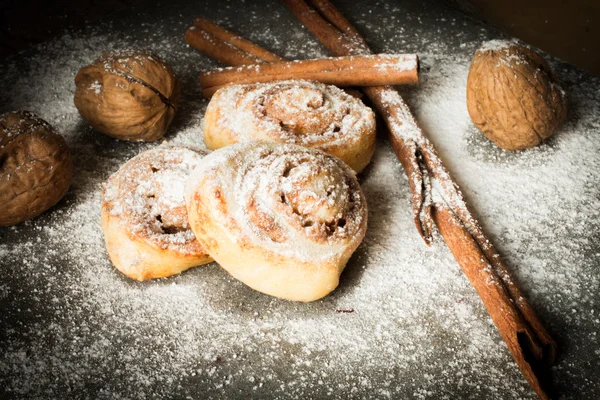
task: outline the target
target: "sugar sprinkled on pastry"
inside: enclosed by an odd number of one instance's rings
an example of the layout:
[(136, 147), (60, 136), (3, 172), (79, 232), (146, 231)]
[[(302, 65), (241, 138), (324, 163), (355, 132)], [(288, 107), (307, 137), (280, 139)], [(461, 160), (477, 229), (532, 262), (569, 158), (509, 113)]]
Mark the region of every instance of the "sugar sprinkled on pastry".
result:
[(212, 98), (207, 108), (204, 123), (204, 139), (208, 148), (217, 149), (234, 143), (258, 140), (262, 140), (294, 144), (319, 149), (341, 159), (357, 172), (362, 171), (370, 161), (374, 151), (376, 135), (374, 112), (358, 99), (349, 95), (337, 87), (311, 81), (291, 80), (270, 83), (235, 85), (219, 89)]
[(207, 156), (190, 177), (186, 185), (186, 197), (190, 226), (208, 253), (233, 276), (256, 290), (281, 298), (298, 301), (313, 301), (325, 296), (337, 287), (340, 275), (350, 257), (362, 241), (367, 228), (367, 208), (366, 201), (353, 171), (339, 159), (317, 150), (271, 142), (251, 142), (233, 145), (216, 151)]
[(102, 222), (107, 250), (113, 264), (124, 274), (134, 279), (143, 280), (170, 276), (181, 272), (192, 267), (207, 263), (212, 261), (189, 228), (187, 213), (184, 198), (184, 188), (185, 182), (192, 170), (201, 163), (205, 154), (182, 147), (160, 147), (146, 151), (131, 159), (112, 175), (104, 185), (102, 204)]

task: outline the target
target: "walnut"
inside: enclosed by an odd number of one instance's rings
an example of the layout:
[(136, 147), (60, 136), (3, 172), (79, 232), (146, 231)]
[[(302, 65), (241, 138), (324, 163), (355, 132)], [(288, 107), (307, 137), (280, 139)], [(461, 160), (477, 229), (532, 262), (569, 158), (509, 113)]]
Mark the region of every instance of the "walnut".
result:
[(548, 63), (537, 52), (513, 42), (499, 41), (491, 41), (484, 45), (475, 54), (469, 72), (467, 84), (467, 107), (473, 123), (494, 143), (505, 150), (519, 150), (535, 146), (552, 134), (566, 118), (567, 112), (566, 95), (558, 84)]
[(163, 136), (174, 117), (180, 96), (180, 86), (171, 68), (158, 56), (147, 52), (131, 50), (105, 53), (92, 64), (81, 69), (75, 77), (76, 90), (74, 100), (76, 106), (81, 114), (95, 130), (118, 139), (133, 141), (155, 141)]
[(64, 139), (46, 122), (30, 112), (21, 111), (7, 113), (0, 116), (0, 226), (9, 226), (19, 223), (37, 216), (54, 205), (63, 197), (70, 185), (72, 174), (72, 163), (70, 151)]

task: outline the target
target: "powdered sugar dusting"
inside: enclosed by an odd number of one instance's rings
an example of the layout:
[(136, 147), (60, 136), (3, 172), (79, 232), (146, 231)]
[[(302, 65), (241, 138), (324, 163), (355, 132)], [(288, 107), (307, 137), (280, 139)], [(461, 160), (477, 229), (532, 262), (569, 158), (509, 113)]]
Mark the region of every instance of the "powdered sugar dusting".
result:
[[(372, 162), (359, 179), (369, 205), (369, 231), (342, 276), (340, 287), (319, 303), (301, 304), (279, 301), (246, 288), (213, 264), (169, 279), (143, 283), (132, 282), (113, 269), (106, 255), (99, 221), (102, 183), (128, 159), (157, 144), (122, 143), (90, 131), (73, 106), (74, 74), (108, 48), (150, 48), (171, 64), (182, 83), (183, 97), (167, 138), (172, 144), (202, 146), (201, 121), (206, 106), (197, 83), (198, 71), (219, 66), (186, 46), (181, 37), (195, 15), (203, 14), (286, 57), (312, 58), (329, 55), (283, 7), (275, 4), (267, 14), (257, 2), (244, 5), (243, 18), (236, 2), (185, 4), (166, 2), (157, 14), (136, 15), (125, 22), (51, 40), (22, 59), (2, 60), (0, 110), (29, 109), (55, 126), (74, 150), (75, 180), (64, 202), (35, 220), (12, 228), (0, 228), (1, 304), (0, 394), (8, 398), (309, 398), (472, 398), (535, 399), (477, 296), (439, 238), (427, 249), (413, 227), (407, 178), (385, 139), (379, 142)], [(498, 35), (431, 2), (427, 7), (372, 0), (339, 5), (346, 16), (363, 32), (377, 51), (420, 54), (421, 85), (403, 90), (407, 102), (448, 167), (537, 312), (560, 343), (561, 358), (552, 371), (559, 396), (566, 398), (597, 398), (600, 390), (595, 374), (598, 369), (599, 292), (598, 265), (600, 161), (599, 80), (566, 65), (552, 62), (569, 96), (572, 116), (554, 137), (535, 149), (509, 154), (498, 149), (471, 126), (465, 104), (465, 88), (469, 62), (481, 43)]]
[(498, 51), (506, 49), (514, 45), (519, 43), (518, 41), (514, 40), (491, 40), (483, 43), (480, 49), (482, 51)]
[(209, 105), (208, 112), (213, 114), (214, 126), (210, 126), (213, 135), (218, 136), (219, 141), (227, 141), (231, 143), (254, 140), (268, 140), (313, 147), (327, 152), (331, 148), (348, 148), (352, 151), (355, 144), (361, 136), (372, 137), (375, 130), (375, 123), (373, 112), (360, 101), (336, 87), (311, 81), (279, 81), (274, 83), (239, 85), (229, 86), (219, 90)]
[[(390, 54), (380, 54), (376, 55), (364, 56), (365, 57), (377, 57), (382, 59), (388, 62), (382, 62), (375, 67), (383, 71), (390, 70), (399, 71), (397, 72), (405, 71), (409, 71), (418, 68), (418, 58), (413, 55), (407, 55), (401, 56)], [(394, 61), (393, 63), (389, 63), (389, 61)]]
[(102, 87), (103, 87), (100, 81), (95, 81), (90, 84), (89, 89), (93, 91), (97, 94), (99, 95), (102, 91)]
[(321, 152), (312, 151), (295, 145), (284, 145), (271, 142), (248, 142), (225, 147), (209, 155), (189, 179), (186, 189), (186, 199), (193, 204), (197, 195), (203, 199), (202, 209), (208, 209), (201, 217), (223, 230), (238, 243), (248, 242), (265, 252), (304, 262), (329, 261), (336, 263), (349, 249), (355, 249), (364, 237), (367, 223), (367, 206), (366, 201), (352, 170), (338, 159)]
[(185, 183), (193, 169), (200, 164), (204, 154), (184, 148), (166, 147), (148, 150), (128, 161), (104, 183), (103, 206), (109, 214), (116, 217), (123, 222), (123, 229), (127, 230), (129, 235), (147, 240), (160, 248), (168, 249), (186, 254), (198, 253), (201, 249), (189, 227), (183, 193)]

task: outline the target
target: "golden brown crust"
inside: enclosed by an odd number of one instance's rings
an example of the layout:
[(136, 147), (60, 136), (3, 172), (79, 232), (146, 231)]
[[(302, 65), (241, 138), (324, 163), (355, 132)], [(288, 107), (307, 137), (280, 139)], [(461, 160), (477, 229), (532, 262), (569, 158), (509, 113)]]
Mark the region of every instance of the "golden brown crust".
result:
[(326, 295), (336, 287), (346, 263), (365, 235), (367, 223), (366, 201), (352, 170), (342, 161), (323, 152), (294, 145), (284, 145), (271, 142), (252, 142), (233, 145), (216, 151), (206, 157), (202, 165), (196, 169), (186, 185), (186, 198), (190, 226), (209, 254), (225, 269), (238, 279), (255, 289), (274, 296), (297, 301), (313, 301)]
[(375, 120), (373, 112), (360, 101), (334, 86), (308, 81), (295, 80), (270, 83), (229, 86), (217, 91), (208, 106), (204, 122), (204, 139), (208, 148), (217, 149), (230, 144), (247, 141), (262, 140), (294, 144), (322, 150), (341, 159), (357, 172), (361, 172), (369, 162), (374, 151), (375, 141)]
[(189, 228), (187, 212), (183, 195), (185, 181), (193, 169), (200, 164), (203, 154), (185, 148), (171, 147), (163, 147), (149, 150), (135, 157), (122, 166), (104, 185), (102, 207), (102, 219), (108, 253), (114, 265), (127, 276), (140, 280), (169, 276), (180, 272), (186, 269), (212, 261)]

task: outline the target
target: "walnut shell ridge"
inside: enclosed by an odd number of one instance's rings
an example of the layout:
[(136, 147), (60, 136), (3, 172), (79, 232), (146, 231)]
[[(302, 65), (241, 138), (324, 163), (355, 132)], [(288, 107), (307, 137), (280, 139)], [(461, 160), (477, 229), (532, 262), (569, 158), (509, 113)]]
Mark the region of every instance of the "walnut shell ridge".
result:
[(64, 195), (70, 186), (72, 175), (72, 161), (70, 151), (65, 141), (49, 124), (32, 113), (24, 111), (6, 113), (0, 116), (0, 226), (11, 226), (35, 217), (56, 204)]
[(548, 63), (537, 53), (531, 49), (513, 42), (499, 41), (492, 41), (485, 44), (475, 54), (468, 74), (467, 87), (467, 106), (471, 119), (478, 129), (497, 145), (506, 150), (519, 150), (535, 146), (553, 134), (567, 116), (567, 104), (565, 92), (561, 89)]
[(134, 50), (106, 52), (91, 65), (82, 68), (75, 77), (76, 89), (74, 99), (75, 104), (80, 113), (95, 130), (118, 139), (132, 141), (155, 141), (163, 136), (174, 117), (180, 97), (181, 89), (173, 71), (160, 57), (149, 52)]

